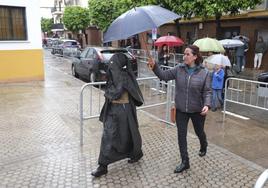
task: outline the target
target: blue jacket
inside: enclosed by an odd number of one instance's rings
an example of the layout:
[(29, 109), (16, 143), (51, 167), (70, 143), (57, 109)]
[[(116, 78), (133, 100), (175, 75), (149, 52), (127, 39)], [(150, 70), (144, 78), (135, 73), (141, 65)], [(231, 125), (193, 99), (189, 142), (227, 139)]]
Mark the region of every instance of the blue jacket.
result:
[(223, 89), (224, 75), (224, 70), (222, 69), (221, 68), (218, 72), (214, 71), (212, 77), (212, 89)]

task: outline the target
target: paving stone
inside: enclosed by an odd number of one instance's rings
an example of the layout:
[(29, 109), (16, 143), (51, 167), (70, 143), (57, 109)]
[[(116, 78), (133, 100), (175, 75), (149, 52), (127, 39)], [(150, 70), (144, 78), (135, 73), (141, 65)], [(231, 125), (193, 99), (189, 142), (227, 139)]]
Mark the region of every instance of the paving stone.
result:
[[(0, 107), (5, 106), (6, 111), (0, 110), (0, 187), (90, 187), (177, 187), (252, 187), (263, 169), (215, 145), (209, 143), (208, 154), (203, 158), (198, 157), (199, 142), (195, 135), (188, 134), (189, 153), (191, 168), (185, 172), (178, 174), (173, 173), (174, 168), (180, 161), (179, 151), (177, 143), (176, 127), (167, 127), (163, 124), (149, 117), (139, 110), (138, 115), (143, 142), (144, 157), (137, 164), (129, 165), (125, 159), (109, 166), (109, 174), (97, 179), (93, 178), (90, 174), (97, 166), (102, 129), (101, 123), (97, 120), (90, 120), (85, 123), (85, 143), (84, 147), (79, 147), (79, 93), (82, 83), (58, 72), (52, 70), (53, 78), (61, 80), (48, 83), (33, 83), (29, 86), (21, 85), (1, 86), (0, 98), (6, 98), (0, 101)], [(66, 82), (71, 83), (68, 87), (63, 86)]]

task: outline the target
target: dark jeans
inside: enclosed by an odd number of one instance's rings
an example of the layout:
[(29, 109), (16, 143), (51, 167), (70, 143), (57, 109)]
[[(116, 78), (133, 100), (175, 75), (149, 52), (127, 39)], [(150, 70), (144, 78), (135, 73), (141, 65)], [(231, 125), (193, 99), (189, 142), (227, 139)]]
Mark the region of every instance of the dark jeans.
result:
[(222, 89), (212, 89), (212, 94), (213, 92), (212, 99), (212, 110), (216, 110), (219, 105), (219, 102), (221, 107), (223, 104), (222, 93)]
[(239, 68), (238, 72), (241, 72), (242, 70), (242, 66), (245, 66), (245, 56), (236, 56), (237, 65)]
[(191, 118), (195, 132), (199, 139), (200, 143), (200, 149), (205, 149), (207, 146), (208, 145), (205, 132), (204, 131), (204, 125), (206, 117), (207, 116), (201, 116), (199, 112), (197, 113), (187, 113), (181, 112), (178, 110), (176, 110), (176, 120), (178, 135), (178, 141), (180, 152), (181, 157), (182, 161), (184, 161), (188, 162), (189, 160), (187, 149), (187, 130), (189, 119)]

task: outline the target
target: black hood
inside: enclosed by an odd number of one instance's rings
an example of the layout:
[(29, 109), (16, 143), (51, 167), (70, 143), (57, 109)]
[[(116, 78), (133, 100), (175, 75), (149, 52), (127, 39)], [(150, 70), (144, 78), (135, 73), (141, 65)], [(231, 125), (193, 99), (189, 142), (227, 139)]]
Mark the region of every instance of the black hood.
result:
[(135, 105), (137, 106), (141, 106), (144, 102), (142, 94), (139, 87), (132, 69), (131, 63), (126, 55), (122, 53), (115, 53), (111, 58), (108, 66), (107, 75), (107, 81), (105, 93), (105, 97), (109, 100), (114, 100), (119, 99), (124, 91), (124, 90), (128, 91), (129, 95), (133, 100)]

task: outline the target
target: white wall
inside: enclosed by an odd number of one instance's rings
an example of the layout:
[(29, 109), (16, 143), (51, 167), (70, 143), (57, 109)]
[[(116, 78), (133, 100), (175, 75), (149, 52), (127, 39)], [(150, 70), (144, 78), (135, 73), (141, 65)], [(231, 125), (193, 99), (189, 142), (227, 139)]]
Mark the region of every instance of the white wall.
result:
[(268, 7), (268, 0), (263, 0), (263, 1), (260, 5), (256, 6), (256, 9), (267, 9)]
[(88, 8), (88, 0), (81, 0), (81, 6), (85, 8)]
[(52, 18), (51, 9), (53, 6), (54, 8), (54, 0), (40, 0), (40, 9), (41, 17), (48, 18)]
[(0, 41), (0, 50), (13, 50), (32, 49), (41, 49), (42, 47), (41, 29), (41, 25), (40, 20), (41, 20), (40, 15), (40, 11), (39, 0), (0, 0), (0, 5), (15, 6), (27, 7), (26, 8), (26, 20), (28, 41)]

